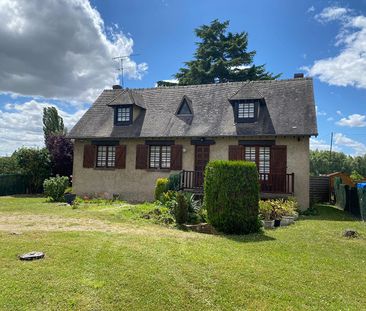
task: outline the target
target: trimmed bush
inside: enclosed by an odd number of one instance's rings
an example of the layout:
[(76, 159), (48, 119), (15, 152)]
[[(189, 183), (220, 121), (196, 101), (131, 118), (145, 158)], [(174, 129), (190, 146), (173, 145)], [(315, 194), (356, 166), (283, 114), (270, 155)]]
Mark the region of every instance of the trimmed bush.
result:
[(156, 182), (155, 193), (155, 200), (160, 200), (162, 194), (168, 190), (168, 182), (169, 182), (168, 178), (158, 178)]
[(63, 197), (66, 189), (67, 189), (69, 185), (69, 181), (68, 177), (64, 176), (61, 177), (59, 176), (55, 177), (52, 177), (44, 181), (43, 186), (44, 190), (44, 194), (51, 199), (51, 200), (57, 202), (62, 201), (65, 199)]
[(242, 161), (228, 161), (218, 160), (209, 162), (205, 171), (204, 194), (204, 205), (207, 210), (208, 220), (216, 229), (225, 233), (234, 234), (246, 234), (254, 232), (258, 232), (261, 226), (258, 216), (259, 188), (258, 173), (255, 163)]
[(176, 196), (176, 200), (177, 204), (174, 207), (174, 213), (175, 219), (177, 224), (183, 224), (187, 222), (188, 216), (188, 205), (187, 200), (183, 193), (182, 192), (178, 192)]

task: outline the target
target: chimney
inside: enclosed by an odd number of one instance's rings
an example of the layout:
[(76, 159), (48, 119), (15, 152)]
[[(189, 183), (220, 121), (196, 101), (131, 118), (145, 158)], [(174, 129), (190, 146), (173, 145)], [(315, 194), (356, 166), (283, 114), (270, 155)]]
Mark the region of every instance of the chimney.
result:
[(114, 85), (111, 87), (115, 90), (116, 89), (121, 89), (123, 88), (119, 85)]
[(304, 78), (304, 74), (302, 73), (295, 73), (294, 76), (295, 80), (297, 78)]

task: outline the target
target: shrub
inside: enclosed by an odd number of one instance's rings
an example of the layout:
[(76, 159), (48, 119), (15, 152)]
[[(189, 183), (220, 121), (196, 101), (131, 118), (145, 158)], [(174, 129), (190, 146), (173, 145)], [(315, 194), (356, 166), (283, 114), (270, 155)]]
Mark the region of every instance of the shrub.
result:
[(205, 171), (204, 194), (204, 206), (206, 207), (209, 222), (218, 230), (226, 233), (245, 234), (259, 231), (261, 225), (258, 218), (259, 185), (257, 168), (255, 164), (251, 162), (237, 161), (228, 161), (219, 160), (209, 162)]
[(260, 201), (259, 202), (259, 212), (262, 217), (266, 220), (271, 220), (272, 216), (272, 212), (273, 210), (271, 202), (267, 200), (268, 201), (264, 201), (262, 200)]
[(69, 185), (69, 181), (68, 177), (64, 176), (60, 177), (58, 176), (56, 177), (52, 177), (48, 179), (45, 180), (43, 184), (44, 190), (45, 195), (50, 198), (51, 198), (52, 201), (63, 201), (63, 196), (65, 191)]
[(162, 194), (168, 190), (168, 182), (169, 182), (167, 178), (158, 178), (156, 182), (155, 193), (155, 200), (160, 200)]
[(183, 224), (187, 222), (188, 216), (188, 205), (187, 200), (183, 193), (182, 192), (178, 192), (176, 196), (176, 199), (177, 203), (174, 208), (174, 213), (175, 219), (177, 224)]
[(180, 182), (180, 177), (179, 173), (174, 173), (176, 174), (171, 174), (168, 178), (168, 190), (177, 191), (179, 190)]

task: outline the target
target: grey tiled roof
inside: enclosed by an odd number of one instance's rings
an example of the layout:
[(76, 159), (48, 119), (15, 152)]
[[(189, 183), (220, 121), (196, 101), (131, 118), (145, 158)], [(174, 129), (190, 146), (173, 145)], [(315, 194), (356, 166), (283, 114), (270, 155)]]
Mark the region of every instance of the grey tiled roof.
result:
[[(316, 115), (313, 92), (313, 82), (311, 78), (296, 78), (298, 79), (263, 81), (239, 82), (186, 86), (162, 87), (143, 89), (134, 89), (128, 94), (134, 94), (143, 108), (137, 119), (130, 126), (114, 126), (113, 119), (113, 108), (108, 106), (114, 102), (118, 103), (126, 94), (124, 89), (104, 90), (92, 106), (84, 115), (69, 133), (70, 138), (89, 138), (162, 137), (208, 137), (231, 136), (274, 135), (317, 135)], [(229, 99), (252, 99), (260, 96), (265, 101), (261, 104), (258, 121), (254, 123), (243, 123), (235, 124), (233, 109)], [(194, 113), (193, 118), (185, 118), (176, 115), (177, 108), (185, 94), (190, 100)]]

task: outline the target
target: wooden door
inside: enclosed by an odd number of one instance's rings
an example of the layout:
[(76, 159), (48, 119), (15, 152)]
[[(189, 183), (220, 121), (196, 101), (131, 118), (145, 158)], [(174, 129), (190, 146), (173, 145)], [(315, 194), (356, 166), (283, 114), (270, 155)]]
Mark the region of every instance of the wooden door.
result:
[(195, 148), (195, 170), (197, 173), (195, 174), (196, 178), (195, 183), (196, 187), (201, 187), (203, 184), (203, 173), (205, 169), (206, 164), (209, 162), (210, 150), (209, 145), (196, 145)]

